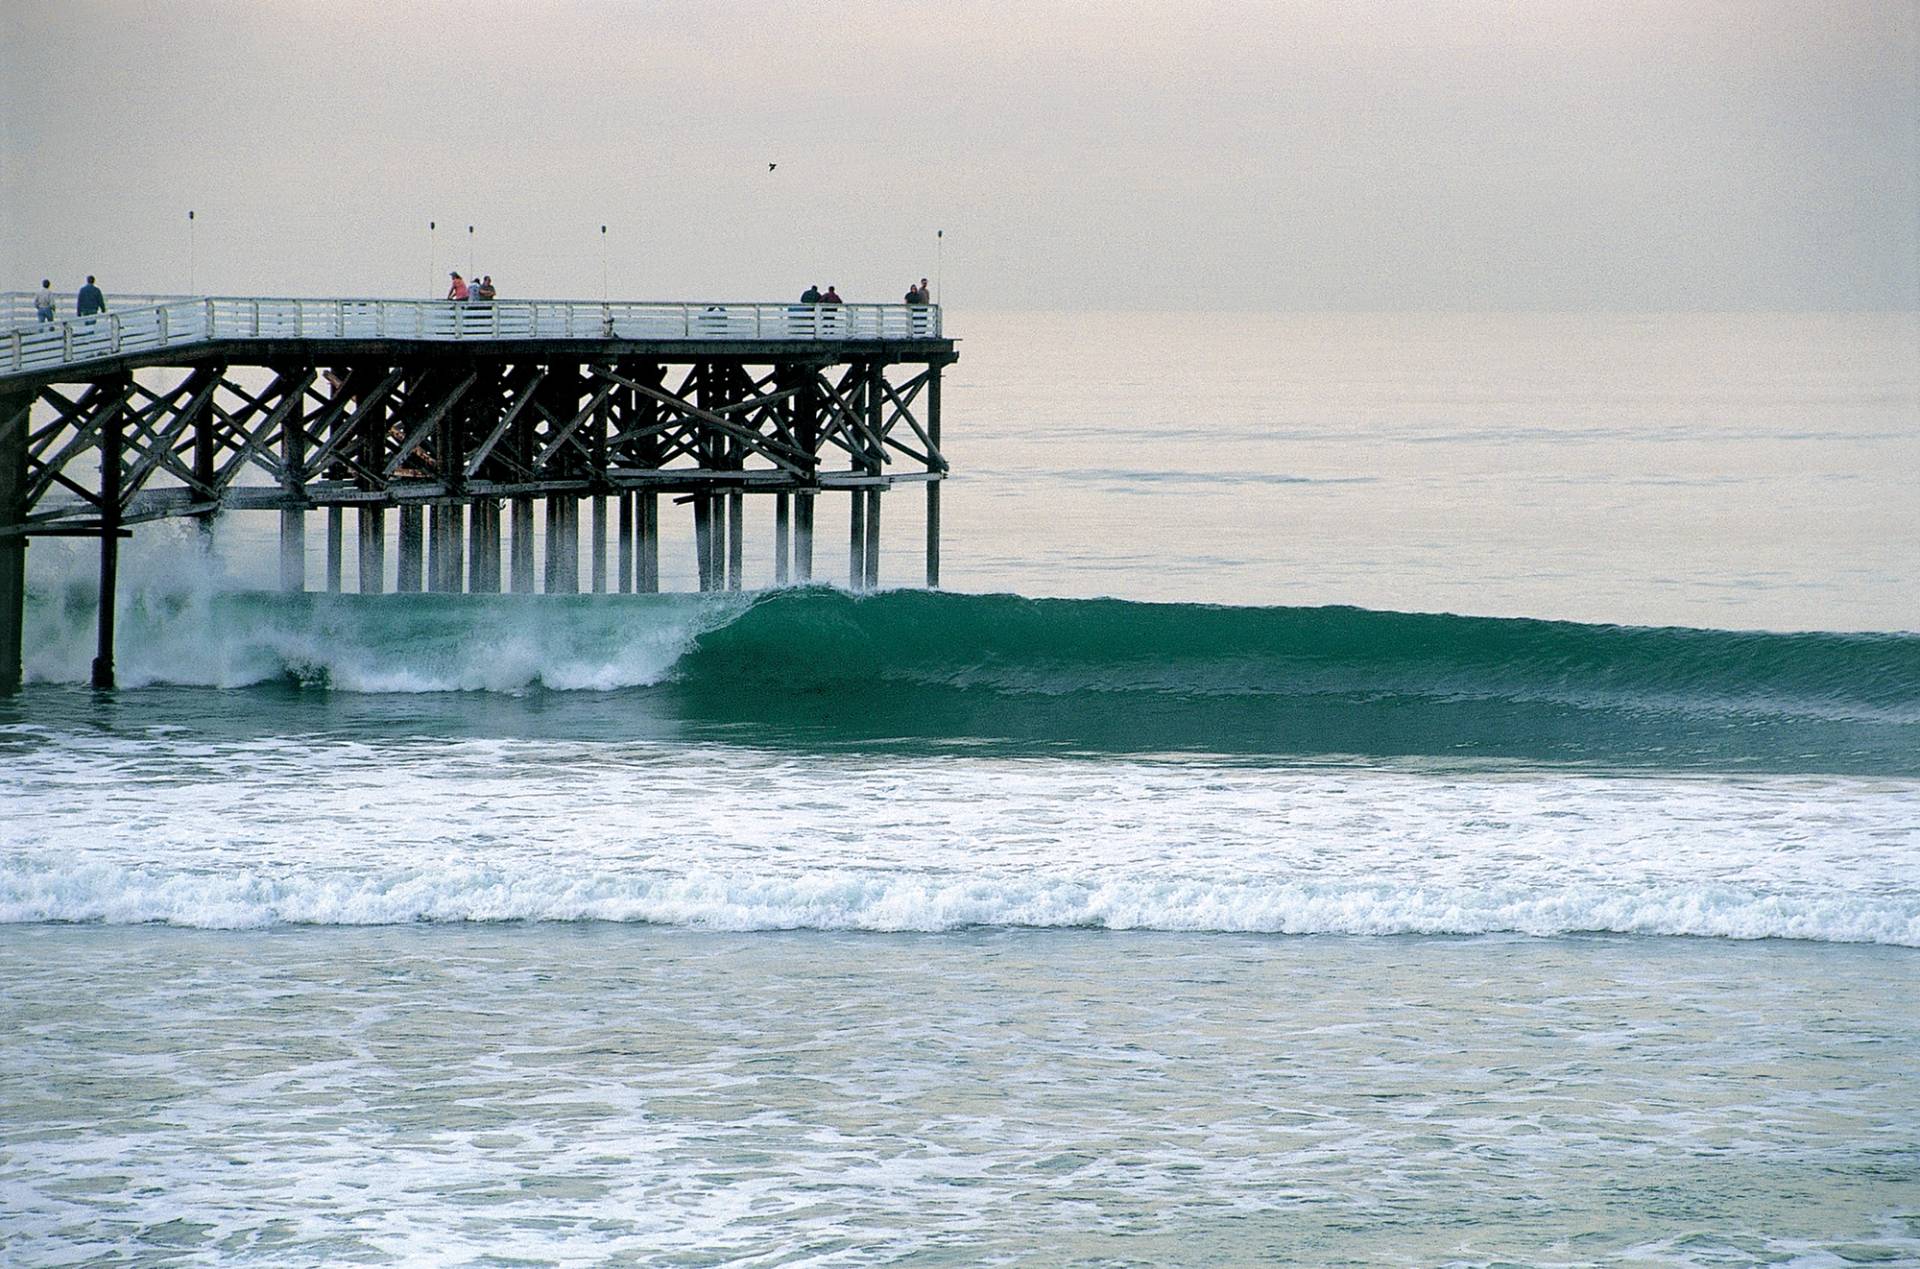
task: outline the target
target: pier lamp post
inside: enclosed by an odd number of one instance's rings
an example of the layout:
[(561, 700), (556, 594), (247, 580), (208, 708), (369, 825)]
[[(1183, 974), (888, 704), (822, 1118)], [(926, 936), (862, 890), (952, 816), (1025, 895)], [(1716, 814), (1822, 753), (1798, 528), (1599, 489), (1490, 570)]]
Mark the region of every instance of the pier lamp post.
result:
[(429, 220), (429, 283), (425, 293), (428, 298), (432, 298), (435, 293), (438, 281), (437, 268), (437, 221)]
[(600, 236), (602, 260), (602, 294), (603, 304), (609, 301), (608, 265), (607, 225), (603, 224), (600, 227)]
[(469, 237), (469, 268), (468, 273), (470, 278), (474, 270), (474, 226), (469, 223), (467, 230)]
[(939, 302), (944, 298), (943, 275), (943, 261), (944, 229), (936, 229), (936, 238), (935, 302)]
[(196, 217), (194, 210), (189, 209), (187, 213), (189, 245), (189, 285), (187, 289), (189, 296), (196, 291), (195, 226)]

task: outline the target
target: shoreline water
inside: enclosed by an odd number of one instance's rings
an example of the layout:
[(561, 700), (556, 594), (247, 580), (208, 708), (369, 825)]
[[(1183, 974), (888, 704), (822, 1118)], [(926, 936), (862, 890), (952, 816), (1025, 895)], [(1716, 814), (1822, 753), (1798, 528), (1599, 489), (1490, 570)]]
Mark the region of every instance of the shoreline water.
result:
[(993, 1259), (1002, 1255), (1195, 1263), (1292, 1263), (1893, 1262), (1920, 1254), (1920, 1180), (1912, 1172), (1920, 1078), (1891, 1056), (1920, 1044), (1911, 953), (1890, 949), (1609, 938), (1343, 939), (998, 930), (934, 935), (726, 934), (592, 925), (209, 932), (37, 926), (0, 928), (0, 964), (19, 990), (0, 1003), (16, 1131), (6, 1170), (11, 1247), (21, 1254), (458, 1259), (477, 1254), (571, 1260), (634, 1256)]

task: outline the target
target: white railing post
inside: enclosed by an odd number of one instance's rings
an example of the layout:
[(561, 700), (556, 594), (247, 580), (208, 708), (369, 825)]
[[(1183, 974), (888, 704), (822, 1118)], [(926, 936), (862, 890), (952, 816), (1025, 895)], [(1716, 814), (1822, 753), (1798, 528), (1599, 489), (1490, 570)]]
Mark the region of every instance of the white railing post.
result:
[(169, 326), (166, 306), (162, 306), (157, 311), (157, 327), (159, 344), (164, 347), (168, 343)]
[(109, 314), (109, 347), (110, 351), (117, 354), (120, 350), (121, 344), (121, 321), (118, 313)]
[(258, 299), (254, 299), (251, 304), (251, 324), (253, 336), (257, 338), (260, 333), (260, 303)]
[(23, 352), (22, 335), (17, 329), (11, 333), (10, 341), (12, 350), (11, 360), (13, 369), (17, 371), (23, 369)]

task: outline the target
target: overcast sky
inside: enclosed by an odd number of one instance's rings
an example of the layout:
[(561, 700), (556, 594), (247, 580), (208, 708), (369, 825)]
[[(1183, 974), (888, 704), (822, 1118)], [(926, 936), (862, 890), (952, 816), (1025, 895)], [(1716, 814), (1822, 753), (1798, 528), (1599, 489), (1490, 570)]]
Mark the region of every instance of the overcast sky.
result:
[(857, 299), (896, 299), (911, 279), (941, 271), (949, 303), (989, 308), (1534, 309), (1920, 308), (1920, 0), (1460, 0), (1123, 3), (755, 3), (624, 0), (315, 0), (0, 0), (0, 266), (11, 289), (51, 276), (67, 292), (91, 271), (111, 290), (185, 290), (190, 264), (202, 292), (433, 295), (469, 257), (510, 295), (600, 295), (602, 222), (613, 292), (647, 298), (788, 298), (813, 281)]

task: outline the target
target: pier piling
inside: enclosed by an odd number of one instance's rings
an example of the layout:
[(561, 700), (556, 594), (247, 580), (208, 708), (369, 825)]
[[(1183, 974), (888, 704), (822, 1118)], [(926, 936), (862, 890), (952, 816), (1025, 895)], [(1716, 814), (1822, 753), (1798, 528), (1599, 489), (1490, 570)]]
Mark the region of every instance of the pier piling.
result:
[(659, 548), (658, 495), (650, 491), (638, 495), (638, 539), (636, 585), (639, 592), (652, 593), (659, 591)]
[(419, 593), (424, 585), (423, 559), (425, 528), (425, 511), (419, 503), (406, 503), (398, 508), (396, 591), (403, 593)]
[(855, 590), (863, 589), (866, 582), (865, 552), (867, 543), (866, 522), (867, 497), (863, 489), (855, 488), (850, 492), (849, 543), (849, 588)]
[(501, 568), (500, 553), (500, 501), (492, 498), (479, 498), (472, 501), (470, 511), (467, 589), (469, 593), (496, 594), (500, 591)]
[(615, 565), (616, 578), (615, 583), (617, 593), (631, 593), (634, 588), (634, 555), (635, 537), (634, 514), (634, 495), (631, 491), (620, 494), (617, 500), (616, 527), (616, 539), (617, 545)]
[(363, 594), (378, 594), (384, 592), (385, 568), (385, 508), (376, 506), (362, 506), (358, 512), (358, 591)]
[(511, 499), (510, 589), (515, 594), (530, 594), (535, 592), (535, 548), (533, 498), (524, 496)]
[(607, 533), (608, 529), (607, 498), (597, 494), (592, 497), (590, 536), (591, 540), (590, 585), (592, 594), (603, 594), (607, 592), (608, 551)]
[(942, 481), (936, 477), (943, 473), (935, 457), (941, 450), (941, 368), (933, 365), (927, 373), (925, 417), (927, 438), (930, 450), (926, 469), (937, 478), (928, 480), (926, 488), (926, 525), (925, 572), (927, 589), (938, 589), (940, 585), (941, 509)]
[(795, 578), (801, 585), (812, 582), (813, 572), (815, 495), (809, 491), (802, 491), (797, 494), (795, 502), (796, 511), (794, 549), (794, 562)]
[(25, 580), (28, 539), (25, 534), (28, 469), (28, 437), (32, 399), (30, 392), (0, 392), (0, 695), (19, 690), (23, 676)]
[(326, 584), (328, 592), (339, 593), (342, 589), (344, 543), (343, 510), (340, 506), (332, 506), (327, 508), (326, 527)]
[(115, 687), (115, 628), (118, 555), (122, 515), (122, 486), (124, 474), (124, 430), (127, 398), (132, 394), (131, 375), (122, 375), (109, 382), (99, 421), (99, 535), (100, 539), (96, 655), (91, 666), (91, 684), (95, 689), (108, 690)]
[(774, 586), (779, 587), (789, 584), (790, 532), (790, 495), (784, 491), (775, 496), (774, 559)]

